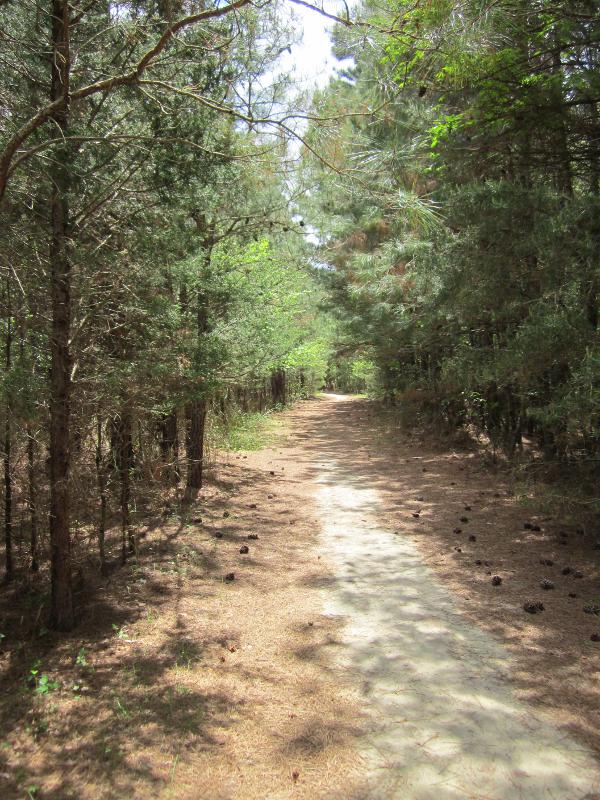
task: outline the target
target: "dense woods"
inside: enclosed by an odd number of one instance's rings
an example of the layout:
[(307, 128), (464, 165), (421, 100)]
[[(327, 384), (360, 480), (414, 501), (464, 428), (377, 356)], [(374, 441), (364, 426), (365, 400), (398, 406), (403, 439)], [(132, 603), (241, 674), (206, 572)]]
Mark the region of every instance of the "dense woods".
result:
[[(275, 408), (322, 387), (377, 393), (409, 418), (482, 434), (495, 450), (511, 458), (524, 452), (573, 475), (588, 494), (600, 452), (599, 246), (600, 234), (599, 14), (597, 2), (498, 2), (365, 3), (333, 27), (338, 75), (313, 96), (309, 114), (277, 63), (293, 39), (286, 3), (132, 2), (0, 2), (0, 133), (3, 493), (4, 559), (6, 581), (50, 568), (50, 623), (60, 630), (74, 626), (73, 559), (90, 558), (101, 572), (137, 553), (136, 524), (150, 487), (164, 486), (189, 503), (202, 486), (206, 431), (234, 413)], [(310, 117), (308, 129), (294, 127), (294, 116)]]
[(344, 322), (347, 352), (357, 351), (377, 367), (373, 377), (388, 402), (399, 406), (408, 419), (416, 413), (447, 428), (467, 427), (486, 436), (492, 447), (512, 458), (524, 450), (585, 485), (584, 493), (594, 493), (600, 442), (599, 258), (600, 38), (599, 10), (597, 2), (510, 2), (489, 5), (447, 2), (420, 4), (364, 4), (362, 13), (372, 22), (369, 30), (336, 30), (336, 54), (353, 59), (333, 84), (314, 99), (319, 116), (343, 115), (344, 123), (313, 129), (313, 140), (325, 148), (339, 175), (314, 162), (306, 168), (316, 188), (308, 202), (321, 216), (327, 256), (334, 267), (329, 274), (331, 306)]
[(204, 436), (213, 414), (225, 418), (235, 410), (266, 410), (313, 390), (323, 377), (327, 353), (327, 326), (319, 324), (318, 286), (302, 264), (299, 220), (294, 217), (293, 189), (287, 189), (286, 144), (279, 121), (287, 98), (285, 78), (273, 73), (264, 91), (260, 82), (291, 35), (272, 8), (254, 9), (247, 0), (212, 7), (188, 2), (89, 3), (58, 1), (47, 3), (1, 3), (1, 140), (0, 173), (2, 246), (4, 539), (6, 580), (51, 562), (51, 625), (66, 630), (74, 625), (72, 537), (77, 530), (97, 553), (98, 569), (105, 571), (116, 547), (105, 538), (118, 517), (120, 559), (136, 553), (135, 512), (151, 484), (180, 485), (188, 501), (202, 488)]
[(600, 4), (597, 0), (353, 0), (49, 0), (0, 0), (0, 681), (0, 797), (4, 800), (225, 800), (468, 797), (594, 797), (599, 783), (600, 497)]

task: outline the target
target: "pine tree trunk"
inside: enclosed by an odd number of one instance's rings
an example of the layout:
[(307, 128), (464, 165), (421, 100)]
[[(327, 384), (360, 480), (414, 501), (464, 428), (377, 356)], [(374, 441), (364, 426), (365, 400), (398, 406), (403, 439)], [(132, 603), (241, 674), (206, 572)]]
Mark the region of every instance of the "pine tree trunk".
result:
[(96, 440), (96, 448), (95, 461), (98, 492), (100, 500), (100, 514), (98, 526), (98, 545), (100, 564), (100, 570), (103, 575), (106, 574), (107, 568), (105, 550), (105, 540), (107, 512), (106, 472), (104, 463), (103, 452), (102, 420), (100, 414), (97, 419)]
[(187, 483), (186, 487), (188, 495), (193, 494), (202, 488), (205, 421), (207, 412), (207, 404), (203, 399), (190, 404), (187, 409), (187, 418), (186, 444), (188, 465), (187, 474)]
[(36, 441), (32, 427), (28, 425), (27, 430), (28, 481), (28, 504), (30, 519), (30, 568), (32, 572), (37, 572), (39, 568), (38, 543), (38, 521), (37, 498), (37, 485), (35, 468), (36, 456)]
[[(187, 470), (186, 493), (188, 498), (193, 497), (202, 486), (205, 425), (207, 410), (207, 403), (206, 398), (193, 400), (187, 407), (187, 418), (186, 445), (188, 466)], [(208, 300), (200, 289), (197, 296), (197, 334), (199, 343), (210, 329)], [(207, 270), (210, 266), (211, 255), (214, 244), (214, 231), (209, 224), (206, 228), (206, 221), (202, 215), (197, 218), (197, 227), (202, 234), (205, 251), (204, 256)]]
[[(11, 456), (12, 433), (11, 428), (11, 418), (10, 387), (6, 387), (7, 395), (5, 407), (4, 454), (4, 522), (5, 544), (5, 577), (8, 582), (13, 579), (13, 550), (12, 487)], [(10, 300), (10, 278), (6, 280), (6, 299), (7, 327), (5, 347), (5, 369), (7, 376), (11, 370), (12, 348), (12, 312)]]
[[(50, 163), (51, 191), (50, 208), (52, 233), (50, 246), (51, 302), (50, 433), (50, 495), (51, 599), (50, 625), (57, 630), (70, 630), (74, 623), (71, 566), (70, 507), (69, 477), (70, 469), (70, 428), (71, 362), (70, 347), (71, 303), (71, 265), (68, 251), (69, 229), (69, 213), (68, 196), (70, 181), (70, 169), (67, 146), (63, 144), (58, 146)], [(53, 121), (63, 135), (67, 133), (69, 111), (68, 102), (70, 67), (69, 36), (69, 5), (67, 0), (52, 0), (52, 15), (51, 100), (64, 99), (64, 104), (53, 116)]]
[[(573, 184), (571, 158), (569, 147), (567, 125), (565, 117), (565, 99), (561, 89), (555, 88), (555, 94), (556, 134), (557, 138), (556, 149), (559, 159), (559, 169), (557, 177), (557, 189), (569, 197), (573, 196)], [(555, 74), (562, 75), (564, 69), (562, 63), (558, 41), (553, 55), (553, 67)]]
[(286, 401), (286, 380), (285, 371), (281, 368), (279, 368), (273, 372), (271, 376), (271, 391), (272, 401), (274, 405), (285, 405)]
[[(599, 118), (597, 104), (591, 102), (590, 107), (591, 128), (597, 136), (589, 138), (589, 163), (590, 167), (589, 172), (590, 192), (596, 199), (600, 192), (600, 153)], [(587, 281), (585, 307), (586, 317), (593, 330), (598, 330), (600, 319), (600, 304), (599, 300), (600, 290), (600, 282), (597, 277), (597, 269), (594, 259), (589, 259), (586, 266), (590, 277)], [(600, 223), (597, 219), (592, 234), (595, 246), (594, 250), (597, 254), (600, 238)]]
[(594, 101), (590, 101), (589, 106), (589, 110), (590, 128), (592, 133), (588, 135), (589, 163), (589, 186), (591, 194), (596, 198), (600, 193), (600, 138), (599, 134), (600, 128), (599, 123), (598, 104)]
[(120, 485), (121, 526), (122, 536), (122, 559), (125, 563), (128, 554), (136, 553), (136, 544), (131, 525), (130, 511), (131, 493), (131, 472), (133, 468), (133, 453), (132, 420), (130, 411), (124, 408), (118, 423), (118, 465)]
[(162, 418), (160, 427), (161, 439), (160, 443), (162, 460), (164, 467), (163, 474), (165, 479), (168, 484), (178, 483), (180, 478), (179, 467), (179, 447), (178, 426), (177, 411), (174, 410)]

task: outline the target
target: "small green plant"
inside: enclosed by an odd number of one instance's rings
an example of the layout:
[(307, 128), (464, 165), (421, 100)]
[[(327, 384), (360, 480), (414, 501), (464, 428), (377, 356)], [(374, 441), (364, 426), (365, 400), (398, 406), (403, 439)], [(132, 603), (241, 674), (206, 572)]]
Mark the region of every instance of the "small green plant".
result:
[(40, 672), (41, 664), (41, 660), (37, 659), (34, 663), (29, 672), (27, 680), (28, 685), (32, 687), (37, 695), (44, 695), (56, 690), (60, 687), (59, 682), (51, 680), (48, 674)]
[(127, 638), (127, 634), (125, 626), (119, 626), (113, 623), (112, 626), (113, 631), (115, 631), (115, 634), (119, 639), (124, 640)]
[(80, 693), (82, 686), (81, 684), (75, 683), (71, 686), (75, 699), (80, 699), (81, 697)]
[(60, 684), (56, 681), (52, 681), (48, 675), (44, 673), (39, 677), (37, 681), (37, 685), (35, 689), (36, 694), (40, 695), (44, 695), (53, 691), (59, 688)]
[(83, 667), (87, 666), (87, 657), (86, 659), (87, 653), (85, 647), (81, 647), (77, 654), (75, 662), (76, 666)]
[(123, 719), (127, 719), (131, 717), (131, 713), (130, 712), (123, 703), (121, 699), (117, 696), (115, 699), (115, 708), (118, 715), (120, 717)]
[(583, 606), (584, 613), (594, 615), (600, 616), (600, 599), (592, 599), (590, 602)]
[(38, 796), (39, 786), (35, 785), (31, 785), (26, 788), (27, 796), (28, 800), (36, 800)]
[(171, 784), (173, 782), (175, 770), (179, 761), (179, 754), (177, 754), (174, 759), (173, 762), (170, 772), (170, 780)]

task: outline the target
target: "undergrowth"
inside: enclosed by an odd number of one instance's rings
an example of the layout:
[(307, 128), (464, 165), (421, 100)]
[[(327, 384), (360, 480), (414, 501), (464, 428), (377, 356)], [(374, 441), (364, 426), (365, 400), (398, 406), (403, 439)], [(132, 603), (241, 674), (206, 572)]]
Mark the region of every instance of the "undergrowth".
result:
[(247, 412), (237, 411), (225, 417), (213, 417), (208, 435), (212, 448), (233, 451), (256, 451), (266, 447), (273, 442), (279, 425), (272, 412)]
[(600, 501), (597, 490), (596, 463), (590, 463), (542, 460), (528, 441), (522, 451), (509, 458), (498, 449), (494, 449), (488, 438), (472, 426), (461, 426), (454, 428), (428, 415), (418, 404), (401, 402), (392, 406), (375, 399), (372, 405), (385, 437), (393, 436), (395, 432), (411, 433), (440, 445), (466, 450), (477, 450), (482, 458), (482, 465), (491, 471), (503, 470), (519, 503), (525, 508), (562, 518), (564, 522), (597, 530), (600, 518)]

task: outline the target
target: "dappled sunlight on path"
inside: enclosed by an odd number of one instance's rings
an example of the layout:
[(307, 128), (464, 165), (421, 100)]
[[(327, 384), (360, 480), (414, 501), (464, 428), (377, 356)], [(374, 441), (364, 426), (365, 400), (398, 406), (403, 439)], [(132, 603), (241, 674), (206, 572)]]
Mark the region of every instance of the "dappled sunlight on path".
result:
[(336, 578), (323, 589), (326, 614), (346, 621), (335, 655), (336, 668), (361, 682), (365, 705), (372, 718), (371, 731), (365, 742), (365, 752), (373, 770), (369, 798), (413, 800), (466, 800), (473, 797), (494, 800), (579, 800), (596, 797), (600, 776), (597, 762), (579, 743), (554, 728), (515, 696), (508, 678), (509, 654), (490, 634), (474, 627), (459, 614), (452, 597), (426, 565), (411, 538), (390, 530), (379, 516), (379, 492), (370, 486), (368, 474), (357, 481), (350, 464), (345, 464), (337, 443), (337, 459), (324, 458), (316, 479), (322, 526), (320, 551)]

